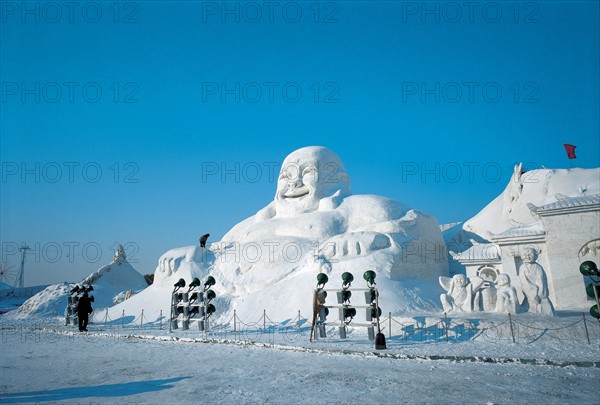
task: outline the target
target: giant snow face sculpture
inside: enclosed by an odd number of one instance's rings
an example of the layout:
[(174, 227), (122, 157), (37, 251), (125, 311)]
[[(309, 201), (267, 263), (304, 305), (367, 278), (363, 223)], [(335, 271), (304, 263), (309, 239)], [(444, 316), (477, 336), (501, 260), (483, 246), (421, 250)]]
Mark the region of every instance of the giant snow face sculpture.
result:
[[(447, 275), (447, 263), (443, 240), (436, 220), (428, 215), (411, 209), (396, 201), (376, 195), (351, 195), (349, 177), (341, 160), (334, 152), (324, 147), (313, 146), (297, 149), (283, 160), (273, 200), (254, 215), (238, 223), (218, 241), (211, 245), (208, 262), (192, 266), (198, 259), (195, 255), (177, 251), (169, 251), (160, 259), (168, 261), (157, 269), (155, 282), (166, 274), (181, 272), (176, 268), (198, 269), (197, 277), (206, 277), (199, 269), (204, 269), (217, 280), (217, 295), (221, 298), (219, 311), (237, 310), (237, 316), (251, 316), (257, 308), (268, 309), (270, 316), (282, 318), (300, 309), (309, 311), (316, 273), (327, 272), (332, 280), (339, 280), (343, 272), (350, 271), (357, 278), (370, 268), (378, 274), (377, 284), (383, 300), (407, 300), (397, 280)], [(407, 292), (406, 297), (414, 297), (414, 292)]]
[(275, 197), (275, 216), (280, 217), (290, 217), (318, 210), (321, 201), (326, 198), (343, 197), (350, 193), (350, 182), (344, 166), (338, 156), (330, 150), (323, 147), (306, 147), (298, 150), (289, 155), (284, 161), (278, 178), (277, 189)]
[(445, 254), (434, 258), (429, 252), (442, 252), (443, 241), (435, 219), (387, 198), (373, 195), (351, 195), (349, 177), (341, 160), (333, 151), (321, 146), (299, 148), (286, 157), (282, 164), (273, 201), (253, 216), (237, 224), (216, 245), (216, 260), (214, 271), (229, 281), (233, 289), (247, 291), (283, 278), (302, 269), (330, 268), (333, 272), (356, 268), (362, 273), (367, 269), (376, 267), (392, 279), (446, 274)]

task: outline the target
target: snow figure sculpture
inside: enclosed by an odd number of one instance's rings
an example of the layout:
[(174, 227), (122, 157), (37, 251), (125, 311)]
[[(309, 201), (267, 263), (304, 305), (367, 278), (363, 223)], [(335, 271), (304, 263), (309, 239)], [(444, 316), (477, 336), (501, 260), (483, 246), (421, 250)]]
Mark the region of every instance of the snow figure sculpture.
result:
[(484, 284), (476, 293), (473, 307), (475, 311), (480, 310), (487, 312), (488, 311), (493, 311), (495, 308), (497, 300), (497, 291), (494, 283), (490, 283), (487, 286), (484, 280)]
[(125, 250), (121, 244), (117, 244), (117, 248), (115, 251), (113, 258), (113, 263), (121, 265), (126, 258)]
[(542, 266), (536, 262), (538, 255), (536, 250), (532, 248), (526, 248), (521, 256), (523, 263), (519, 268), (519, 276), (522, 291), (525, 297), (522, 306), (529, 311), (546, 315), (554, 315), (554, 309), (548, 297), (548, 287), (545, 273)]
[(496, 292), (496, 301), (495, 312), (503, 313), (507, 313), (516, 314), (518, 307), (518, 298), (516, 289), (511, 285), (510, 278), (508, 274), (500, 274), (498, 277)]
[(447, 294), (441, 294), (440, 298), (443, 308), (446, 313), (457, 312), (472, 312), (479, 309), (474, 304), (474, 294), (483, 286), (484, 280), (479, 277), (474, 277), (470, 280), (463, 274), (453, 275), (452, 278), (440, 276), (439, 279), (439, 283), (447, 292)]
[[(324, 147), (314, 146), (297, 149), (284, 159), (279, 175), (274, 200), (253, 216), (235, 225), (219, 242), (213, 243), (211, 250), (215, 255), (211, 274), (222, 283), (221, 294), (240, 298), (245, 307), (255, 303), (260, 308), (277, 307), (288, 314), (302, 305), (301, 297), (295, 304), (289, 297), (298, 295), (297, 283), (311, 289), (318, 271), (330, 272), (335, 277), (346, 271), (354, 272), (355, 276), (362, 274), (366, 269), (377, 269), (379, 279), (434, 278), (448, 273), (444, 241), (435, 218), (407, 207), (396, 201), (376, 195), (351, 195), (350, 179), (340, 158), (332, 151)], [(401, 285), (379, 284), (383, 294), (387, 287), (394, 296)], [(435, 297), (423, 297), (422, 303), (429, 299), (433, 307)], [(268, 288), (270, 296), (260, 292)], [(281, 297), (280, 303), (274, 295)]]

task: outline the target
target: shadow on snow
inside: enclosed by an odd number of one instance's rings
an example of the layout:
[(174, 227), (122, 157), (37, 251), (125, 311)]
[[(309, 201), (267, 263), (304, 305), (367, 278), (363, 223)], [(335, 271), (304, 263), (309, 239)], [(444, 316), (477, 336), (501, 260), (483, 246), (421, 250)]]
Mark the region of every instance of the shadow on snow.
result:
[(5, 394), (0, 395), (0, 403), (21, 403), (42, 402), (68, 400), (95, 397), (119, 397), (135, 395), (142, 393), (160, 391), (174, 387), (173, 383), (192, 377), (179, 377), (168, 379), (130, 382), (126, 383), (75, 387), (36, 391)]

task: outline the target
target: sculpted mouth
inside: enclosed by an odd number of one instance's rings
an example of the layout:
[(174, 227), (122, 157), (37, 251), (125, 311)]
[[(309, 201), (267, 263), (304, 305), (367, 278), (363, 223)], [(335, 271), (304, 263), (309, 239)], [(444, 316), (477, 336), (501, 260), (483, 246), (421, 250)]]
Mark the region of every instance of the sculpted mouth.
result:
[(294, 199), (303, 197), (309, 194), (310, 192), (309, 188), (307, 187), (303, 187), (299, 188), (293, 188), (287, 191), (283, 194), (283, 197), (287, 199)]

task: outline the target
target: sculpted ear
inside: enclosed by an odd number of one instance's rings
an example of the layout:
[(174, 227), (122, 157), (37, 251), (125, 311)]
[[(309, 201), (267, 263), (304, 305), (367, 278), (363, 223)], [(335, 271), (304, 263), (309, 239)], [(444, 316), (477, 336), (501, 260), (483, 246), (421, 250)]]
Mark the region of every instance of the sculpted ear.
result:
[(522, 167), (522, 162), (517, 165), (514, 166), (514, 175), (515, 181), (519, 182), (521, 181), (521, 177), (523, 172)]

